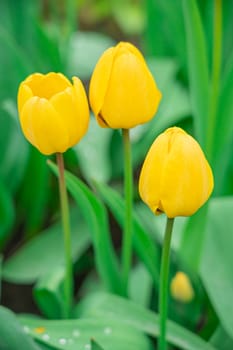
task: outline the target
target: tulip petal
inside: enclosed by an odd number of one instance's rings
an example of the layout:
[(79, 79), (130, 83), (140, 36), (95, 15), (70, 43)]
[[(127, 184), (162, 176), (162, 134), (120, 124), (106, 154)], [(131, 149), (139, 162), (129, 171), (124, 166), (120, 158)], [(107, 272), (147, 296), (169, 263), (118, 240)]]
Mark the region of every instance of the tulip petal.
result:
[(75, 110), (73, 100), (73, 96), (71, 88), (67, 88), (65, 91), (57, 93), (57, 94), (52, 97), (49, 101), (53, 106), (59, 115), (61, 120), (63, 120), (64, 126), (66, 128), (69, 135), (69, 142), (72, 147), (75, 143), (77, 130), (78, 119), (77, 110)]
[(27, 101), (22, 109), (21, 114), (21, 123), (23, 131), (26, 137), (34, 146), (38, 148), (41, 153), (48, 155), (57, 152), (65, 152), (69, 146), (68, 141), (68, 136), (67, 131), (62, 120), (61, 120), (60, 116), (55, 110), (51, 103), (47, 99), (41, 98), (35, 96)]
[(147, 155), (142, 168), (139, 181), (139, 191), (140, 195), (143, 200), (151, 209), (155, 214), (161, 214), (164, 210), (163, 205), (161, 199), (161, 195), (163, 176), (165, 164), (165, 156), (168, 152), (168, 138), (164, 134), (160, 134), (154, 142), (151, 147)]
[(197, 142), (187, 134), (179, 133), (173, 141), (172, 149), (167, 156), (164, 166), (163, 181), (161, 197), (163, 200), (163, 206), (168, 217), (183, 216), (190, 216), (202, 206), (212, 191), (213, 187), (213, 182), (212, 173), (201, 149)]
[(71, 86), (71, 85), (70, 81), (63, 75), (64, 74), (51, 72), (45, 75), (37, 74), (36, 75), (35, 77), (33, 76), (25, 81), (32, 91), (34, 96), (37, 96), (43, 98), (49, 99), (54, 95), (60, 92), (65, 90), (66, 88)]
[(72, 77), (73, 83), (73, 102), (75, 107), (75, 111), (77, 111), (77, 126), (76, 139), (75, 143), (77, 143), (80, 139), (87, 131), (89, 123), (89, 117), (90, 115), (88, 102), (85, 90), (82, 83), (80, 79), (76, 77)]
[(20, 118), (20, 115), (22, 108), (27, 101), (32, 97), (33, 97), (33, 94), (29, 86), (24, 83), (26, 82), (22, 82), (19, 87), (17, 100), (19, 115)]
[(115, 48), (110, 48), (105, 51), (101, 58), (97, 63), (91, 78), (90, 85), (89, 94), (90, 104), (99, 124), (103, 127), (107, 126), (105, 121), (98, 117), (103, 105), (105, 97), (106, 91), (107, 91), (110, 77), (112, 68), (113, 60), (115, 52)]
[(139, 183), (139, 189), (140, 195), (143, 200), (156, 215), (164, 211), (169, 218), (179, 216), (189, 216), (195, 213), (208, 199), (213, 189), (213, 177), (211, 169), (198, 143), (189, 135), (179, 128), (174, 127), (168, 129), (163, 133), (159, 135), (152, 145), (145, 159), (140, 176)]
[(130, 128), (146, 122), (151, 119), (157, 110), (161, 98), (161, 94), (156, 85), (153, 78), (140, 54), (136, 55), (131, 52), (132, 51), (122, 52), (120, 48), (119, 51), (114, 57), (114, 63), (111, 70), (111, 74), (104, 100), (103, 106), (101, 108), (101, 114), (108, 125), (113, 128)]
[(60, 116), (60, 119), (63, 120), (65, 126), (69, 135), (69, 141), (70, 147), (74, 146), (86, 132), (87, 130), (89, 119), (89, 109), (86, 95), (83, 86), (81, 82), (77, 77), (73, 77), (74, 86), (67, 88), (63, 91), (53, 96), (50, 100), (50, 102)]

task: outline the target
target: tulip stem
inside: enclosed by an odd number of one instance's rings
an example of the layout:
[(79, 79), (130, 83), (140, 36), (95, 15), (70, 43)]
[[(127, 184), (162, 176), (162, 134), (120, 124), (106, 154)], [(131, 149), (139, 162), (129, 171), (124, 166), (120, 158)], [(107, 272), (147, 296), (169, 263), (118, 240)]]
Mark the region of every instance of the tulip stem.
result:
[(71, 242), (70, 225), (69, 210), (68, 199), (65, 181), (64, 172), (64, 162), (62, 153), (57, 153), (56, 156), (59, 173), (59, 185), (60, 199), (62, 219), (64, 239), (65, 264), (65, 268), (64, 291), (64, 318), (70, 318), (71, 314), (72, 301), (73, 291), (73, 271), (71, 249)]
[(132, 253), (132, 207), (133, 183), (132, 166), (130, 138), (129, 129), (122, 129), (123, 142), (124, 154), (124, 183), (125, 205), (125, 220), (123, 237), (122, 250), (122, 268), (123, 290), (126, 296), (127, 295), (128, 289), (129, 272), (130, 272)]
[(163, 245), (162, 252), (161, 264), (160, 273), (159, 298), (159, 312), (160, 326), (159, 343), (158, 350), (166, 350), (166, 322), (167, 316), (168, 300), (167, 302), (168, 296), (168, 282), (169, 270), (170, 252), (170, 248), (174, 218), (167, 218), (167, 220), (165, 232)]

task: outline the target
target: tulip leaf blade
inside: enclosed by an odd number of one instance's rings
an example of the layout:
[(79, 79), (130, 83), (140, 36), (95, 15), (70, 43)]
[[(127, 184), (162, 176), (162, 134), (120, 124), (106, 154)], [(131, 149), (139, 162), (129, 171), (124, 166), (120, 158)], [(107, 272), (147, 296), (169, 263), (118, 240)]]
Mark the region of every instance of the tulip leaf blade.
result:
[[(64, 265), (63, 240), (62, 226), (60, 220), (36, 236), (32, 238), (27, 242), (3, 263), (2, 278), (6, 281), (15, 283), (28, 284), (33, 283), (58, 267)], [(71, 230), (72, 252), (72, 257), (74, 260), (78, 260), (80, 256), (84, 253), (90, 244), (90, 240), (85, 223), (81, 221), (74, 210), (71, 210)], [(78, 224), (79, 230), (76, 229)]]
[(220, 324), (216, 330), (211, 338), (210, 342), (217, 348), (221, 348), (225, 350), (232, 350), (233, 346), (233, 338), (229, 336)]
[(91, 350), (105, 350), (93, 339), (91, 339)]
[(229, 167), (231, 167), (232, 159), (233, 133), (233, 125), (232, 121), (233, 109), (232, 99), (233, 83), (233, 50), (230, 59), (230, 63), (227, 67), (222, 79), (222, 84), (219, 99), (218, 113), (217, 116), (218, 126), (215, 130), (214, 145), (213, 144), (214, 149), (213, 153), (214, 157), (213, 164), (213, 171), (215, 175), (215, 188), (214, 190), (216, 195), (225, 194), (231, 192), (232, 184), (232, 174), (230, 170), (229, 172)]
[[(83, 216), (89, 225), (95, 251), (96, 264), (98, 272), (106, 286), (108, 290), (121, 294), (122, 292), (122, 285), (119, 270), (118, 262), (111, 242), (106, 209), (102, 203), (83, 182), (66, 170), (65, 175), (66, 184), (69, 191), (78, 205)], [(58, 170), (56, 165), (50, 161), (47, 162), (54, 174), (58, 176)]]
[[(155, 243), (145, 231), (135, 214), (133, 216), (133, 245), (135, 250), (137, 254), (144, 263), (151, 275), (152, 279), (156, 285), (158, 285), (159, 275), (159, 268), (158, 270), (159, 262), (159, 254), (156, 248)], [(98, 183), (95, 183), (95, 187), (102, 197), (104, 201), (110, 209), (116, 219), (122, 228), (124, 224), (124, 210), (125, 204), (123, 198), (114, 190), (106, 185)]]
[(109, 129), (100, 129), (93, 116), (92, 118), (91, 116), (88, 132), (84, 139), (74, 147), (74, 151), (76, 152), (81, 170), (87, 181), (89, 182), (93, 180), (104, 182), (108, 181), (111, 176), (111, 164), (109, 152), (110, 143), (112, 138), (113, 130)]
[(187, 222), (184, 228), (179, 248), (179, 253), (181, 258), (189, 267), (194, 272), (198, 273), (199, 268), (202, 254), (205, 236), (208, 208), (208, 203), (207, 203), (195, 213), (192, 217), (188, 218)]
[(50, 319), (60, 319), (64, 314), (63, 295), (64, 285), (63, 283), (65, 275), (64, 266), (58, 266), (46, 274), (39, 278), (36, 284), (33, 289), (33, 295), (36, 303), (43, 315)]
[[(21, 184), (25, 174), (25, 169), (27, 164), (29, 151), (29, 146), (26, 142), (23, 136), (19, 131), (19, 126), (17, 122), (17, 111), (15, 101), (7, 99), (1, 102), (0, 113), (1, 134), (0, 135), (1, 162), (0, 169), (0, 175), (3, 180), (7, 185), (8, 190), (12, 193), (15, 193), (19, 188)], [(2, 88), (0, 84), (0, 91), (6, 89), (6, 87)], [(21, 151), (20, 153), (16, 152), (19, 148)]]
[[(81, 303), (77, 305), (77, 313), (78, 317), (97, 319), (101, 320), (103, 319), (107, 320), (113, 317), (118, 320), (121, 324), (133, 326), (137, 330), (153, 337), (157, 338), (159, 335), (159, 316), (155, 313), (134, 302), (115, 295), (103, 293), (94, 293), (88, 295)], [(180, 349), (187, 350), (216, 350), (215, 347), (208, 343), (204, 340), (183, 327), (172, 321), (168, 320), (167, 327), (167, 340), (170, 344), (174, 345)]]
[[(23, 326), (27, 326), (29, 333), (34, 339), (43, 344), (56, 349), (64, 350), (68, 349), (73, 350), (78, 350), (91, 349), (91, 339), (93, 339), (99, 344), (105, 349), (118, 350), (151, 350), (150, 341), (144, 334), (133, 327), (116, 319), (107, 317), (101, 319), (88, 317), (69, 320), (56, 320), (34, 319), (30, 316), (23, 316), (18, 318)], [(37, 332), (37, 329), (41, 330), (41, 332)], [(43, 337), (46, 333), (47, 337)]]
[(87, 80), (90, 78), (94, 68), (101, 54), (107, 49), (115, 44), (114, 40), (113, 40), (108, 36), (104, 34), (96, 32), (84, 31), (80, 31), (73, 33), (70, 39), (70, 44), (68, 49), (67, 68), (67, 72), (69, 76), (78, 75), (80, 79)]
[(210, 209), (208, 215), (208, 220), (206, 230), (206, 238), (202, 256), (200, 271), (201, 278), (209, 297), (220, 320), (222, 325), (232, 339), (233, 337), (233, 331), (232, 327), (233, 321), (233, 306), (232, 302), (233, 288), (233, 276), (232, 272), (233, 258), (232, 251), (233, 241), (233, 237), (231, 228), (233, 224), (232, 216), (233, 208), (233, 196), (213, 198), (210, 203)]
[(2, 182), (0, 177), (0, 209), (1, 215), (0, 236), (0, 247), (2, 247), (5, 243), (9, 237), (10, 233), (10, 230), (13, 224), (15, 215), (12, 198), (11, 195), (6, 187)]
[(6, 308), (0, 305), (0, 325), (1, 323), (0, 332), (0, 349), (15, 350), (41, 350), (40, 346), (36, 344), (32, 337), (24, 332), (23, 328), (20, 323), (17, 319), (13, 312)]
[(190, 1), (183, 0), (183, 9), (186, 35), (188, 66), (191, 102), (193, 112), (194, 122), (195, 136), (203, 147), (205, 144), (206, 126), (208, 105), (209, 87), (209, 78), (207, 54), (207, 50), (204, 32), (200, 14), (196, 0), (188, 0)]

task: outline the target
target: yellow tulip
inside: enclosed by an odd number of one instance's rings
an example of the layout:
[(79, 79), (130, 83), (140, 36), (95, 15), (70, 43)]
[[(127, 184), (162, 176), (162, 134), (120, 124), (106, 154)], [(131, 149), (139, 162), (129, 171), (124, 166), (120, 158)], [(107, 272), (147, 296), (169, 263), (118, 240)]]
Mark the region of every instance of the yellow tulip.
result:
[(161, 94), (157, 87), (153, 77), (149, 70), (143, 57), (139, 50), (131, 44), (126, 42), (120, 42), (119, 44), (106, 50), (100, 58), (95, 67), (90, 83), (89, 97), (91, 106), (99, 124), (101, 127), (120, 128), (128, 129), (140, 124), (147, 122), (153, 117), (157, 110), (161, 98)]
[(194, 296), (194, 291), (189, 278), (185, 273), (181, 272), (177, 272), (173, 279), (172, 279), (170, 287), (173, 298), (181, 302), (186, 303), (187, 303), (193, 300)]
[(167, 217), (172, 218), (179, 216), (189, 216), (193, 214), (207, 201), (213, 189), (213, 177), (211, 169), (198, 143), (182, 129), (177, 127), (173, 127), (168, 129), (157, 137), (151, 147), (147, 155), (142, 168), (139, 181), (139, 190), (141, 198), (155, 214), (166, 213)]
[(86, 94), (83, 86), (81, 82), (77, 77), (73, 77), (73, 85), (63, 74), (51, 72), (45, 75), (38, 73), (33, 74), (28, 77), (20, 84), (18, 92), (18, 108), (21, 127), (26, 139), (42, 153), (48, 155), (59, 152), (62, 153), (77, 143), (87, 131), (89, 120), (89, 109)]

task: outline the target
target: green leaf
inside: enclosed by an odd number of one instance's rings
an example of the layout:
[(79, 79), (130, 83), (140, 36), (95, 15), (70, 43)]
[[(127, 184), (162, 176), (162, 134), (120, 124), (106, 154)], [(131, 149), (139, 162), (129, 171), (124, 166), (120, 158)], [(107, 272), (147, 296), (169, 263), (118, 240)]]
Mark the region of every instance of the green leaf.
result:
[(188, 0), (190, 1), (183, 0), (183, 9), (186, 33), (186, 38), (188, 58), (188, 67), (191, 103), (194, 119), (195, 136), (202, 146), (205, 145), (206, 125), (207, 118), (208, 100), (209, 90), (208, 85), (209, 81), (208, 70), (207, 51), (203, 27), (198, 7), (196, 0)]
[[(1, 63), (0, 68), (1, 79), (0, 84), (0, 100), (11, 98), (15, 98), (19, 82), (32, 70), (31, 62), (29, 58), (11, 35), (0, 25), (0, 41), (1, 45), (0, 60)], [(9, 75), (5, 72), (11, 72), (11, 79), (9, 79)]]
[(232, 302), (233, 288), (233, 275), (232, 271), (233, 261), (232, 249), (233, 243), (233, 237), (231, 229), (233, 225), (233, 197), (215, 198), (211, 200), (205, 243), (201, 265), (201, 278), (214, 308), (224, 328), (233, 339), (233, 306)]
[[(167, 2), (160, 0), (146, 0), (146, 23), (145, 40), (142, 41), (143, 44), (145, 41), (147, 52), (150, 54), (159, 57), (178, 57), (181, 66), (185, 65), (186, 57), (185, 34), (183, 21), (176, 19), (182, 17), (182, 6), (180, 0), (175, 0)], [(169, 26), (164, 26), (164, 23), (169, 23)]]
[[(85, 299), (83, 299), (82, 303), (78, 305), (76, 311), (79, 317), (91, 317), (92, 319), (107, 320), (116, 319), (123, 325), (128, 325), (132, 326), (137, 330), (157, 338), (159, 334), (159, 319), (158, 315), (131, 301), (110, 294), (96, 293), (97, 294), (90, 295)], [(188, 350), (214, 350), (215, 348), (196, 335), (175, 323), (171, 321), (167, 321), (167, 336), (166, 338), (169, 343), (181, 349)]]
[(96, 341), (92, 339), (91, 342), (91, 350), (104, 350), (100, 345), (95, 342)]
[[(116, 319), (111, 319), (107, 318), (99, 319), (88, 318), (67, 320), (51, 321), (41, 319), (37, 320), (27, 317), (20, 317), (20, 321), (25, 328), (29, 330), (29, 334), (34, 338), (45, 344), (63, 349), (78, 350), (91, 349), (91, 339), (95, 339), (96, 342), (102, 345), (105, 350), (151, 350), (149, 339), (143, 334), (132, 326), (131, 325), (123, 324)], [(43, 332), (38, 333), (37, 329), (44, 330)]]
[(3, 257), (0, 253), (0, 301), (1, 301), (2, 287), (2, 282), (1, 284), (2, 278), (2, 265)]
[(192, 217), (188, 218), (186, 226), (184, 228), (182, 235), (182, 239), (179, 248), (179, 254), (181, 259), (193, 272), (198, 273), (200, 266), (201, 257), (203, 252), (203, 247), (205, 239), (206, 227), (207, 217), (209, 205), (208, 203), (199, 209), (197, 213), (195, 213)]
[(230, 172), (228, 171), (230, 164), (232, 161), (233, 130), (232, 116), (233, 114), (232, 93), (233, 89), (233, 53), (232, 53), (230, 62), (224, 75), (222, 79), (222, 82), (219, 100), (219, 105), (217, 117), (217, 124), (214, 141), (214, 152), (213, 152), (215, 156), (213, 164), (213, 169), (215, 176), (215, 188), (214, 190), (216, 195), (221, 195), (228, 194), (228, 189), (229, 183), (232, 184), (232, 178)]
[(68, 53), (68, 64), (67, 71), (69, 76), (77, 75), (82, 79), (89, 79), (98, 60), (104, 51), (108, 48), (115, 45), (114, 41), (105, 35), (100, 33), (90, 32), (83, 32), (79, 31), (78, 33), (74, 33), (71, 37), (70, 44), (70, 49)]
[(105, 182), (109, 180), (111, 175), (111, 170), (110, 153), (109, 151), (111, 138), (114, 130), (100, 128), (93, 116), (90, 120), (90, 123), (87, 135), (74, 147), (75, 152), (76, 151), (81, 169), (85, 177), (89, 181), (94, 180), (98, 181)]
[[(33, 283), (39, 278), (45, 275), (56, 267), (64, 264), (63, 233), (61, 223), (59, 222), (32, 239), (22, 246), (22, 248), (17, 250), (17, 252), (6, 261), (3, 267), (3, 278), (9, 282), (20, 283)], [(77, 260), (86, 250), (90, 243), (89, 235), (85, 224), (81, 221), (76, 212), (71, 212), (71, 222), (72, 254), (73, 260)]]
[[(9, 191), (14, 193), (19, 187), (23, 178), (28, 158), (28, 154), (29, 148), (27, 143), (19, 129), (18, 116), (15, 102), (11, 100), (5, 100), (0, 107), (0, 122), (1, 126), (0, 143), (1, 154), (0, 175), (7, 187)], [(17, 151), (20, 149), (20, 152)]]
[(50, 271), (39, 279), (33, 290), (33, 295), (36, 303), (41, 311), (47, 318), (56, 319), (62, 318), (63, 314), (63, 299), (64, 295), (63, 290), (64, 284), (63, 286), (64, 276), (64, 266), (59, 266), (52, 271)]
[(3, 185), (1, 181), (0, 182), (0, 233), (0, 247), (2, 247), (9, 237), (11, 233), (11, 231), (10, 230), (13, 224), (15, 215), (13, 203), (11, 195), (8, 191), (6, 187), (6, 186)]
[(153, 285), (152, 284), (152, 278), (145, 266), (141, 264), (137, 264), (132, 270), (130, 274), (129, 283), (129, 295), (130, 299), (141, 305), (145, 306), (146, 307), (150, 305), (151, 299), (151, 294)]
[[(162, 246), (164, 238), (164, 234), (166, 223), (166, 215), (162, 215), (156, 216), (143, 202), (135, 203), (135, 210), (137, 217), (144, 229), (150, 236), (154, 238), (155, 244), (158, 243)], [(188, 219), (187, 217), (177, 217), (174, 223), (173, 232), (172, 236), (171, 247), (174, 252), (177, 252), (180, 246), (184, 230), (186, 226)]]
[[(15, 315), (9, 310), (1, 306), (0, 307), (0, 325), (1, 323), (0, 332), (0, 349), (5, 350), (40, 350), (40, 347), (36, 345), (31, 336), (24, 332), (22, 327), (18, 321)], [(25, 331), (27, 330), (25, 327)]]
[[(25, 229), (25, 233), (24, 233), (27, 238), (29, 237), (39, 230), (43, 223), (48, 210), (47, 206), (48, 198), (51, 193), (49, 190), (49, 179), (50, 173), (48, 167), (46, 163), (46, 158), (41, 154), (34, 147), (30, 147), (30, 150), (28, 162), (25, 168), (24, 180), (20, 189), (19, 195), (19, 199), (18, 212), (21, 218), (26, 218)], [(34, 198), (37, 200), (33, 200), (33, 206), (32, 203), (32, 198)]]
[[(109, 228), (106, 209), (102, 203), (91, 191), (85, 184), (72, 174), (66, 171), (65, 176), (67, 188), (76, 201), (83, 216), (89, 225), (95, 251), (96, 266), (100, 276), (108, 289), (117, 293), (121, 293), (122, 287), (119, 271), (118, 262), (111, 242)], [(53, 172), (58, 176), (57, 166), (49, 161), (48, 163)]]
[(216, 330), (211, 338), (210, 343), (218, 349), (231, 350), (233, 349), (233, 338), (230, 338), (229, 336), (221, 326), (219, 326)]
[[(133, 220), (133, 245), (136, 252), (139, 257), (143, 262), (147, 268), (150, 273), (155, 284), (158, 285), (159, 273), (159, 254), (154, 241), (148, 234), (138, 220), (138, 219), (134, 213)], [(95, 183), (97, 190), (105, 202), (109, 207), (120, 226), (123, 227), (124, 223), (124, 210), (125, 204), (123, 198), (114, 190), (106, 185)]]

